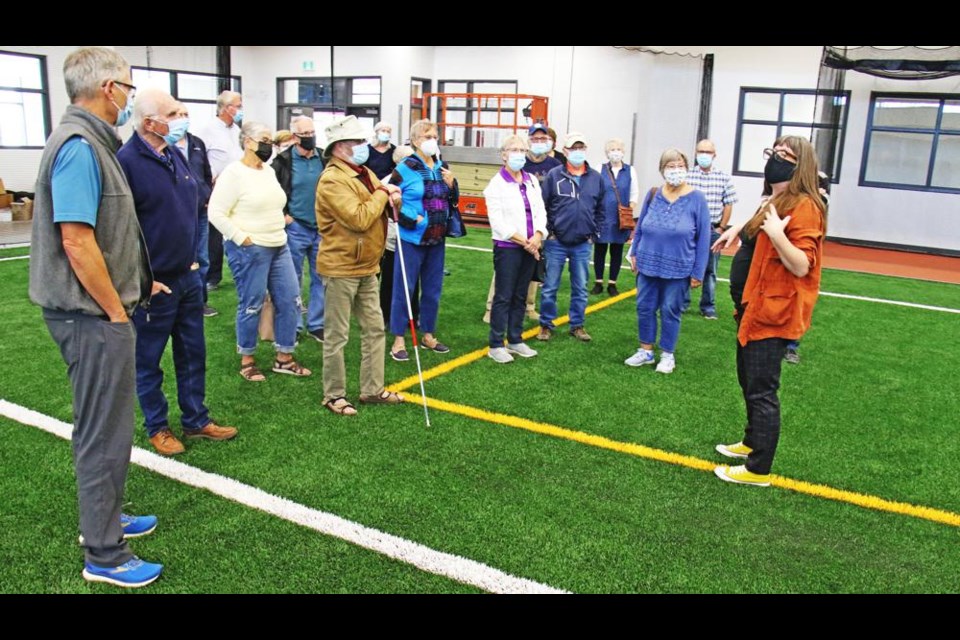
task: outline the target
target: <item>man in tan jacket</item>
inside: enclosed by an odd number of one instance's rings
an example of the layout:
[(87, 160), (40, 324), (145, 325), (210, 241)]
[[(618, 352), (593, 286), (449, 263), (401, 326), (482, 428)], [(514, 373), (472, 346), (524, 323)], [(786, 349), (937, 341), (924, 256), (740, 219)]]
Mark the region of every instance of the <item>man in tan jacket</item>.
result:
[(353, 115), (332, 122), (326, 129), (327, 145), (323, 153), (326, 165), (317, 186), (316, 209), (318, 232), (323, 239), (319, 248), (316, 264), (325, 286), (325, 340), (323, 344), (323, 405), (336, 415), (356, 415), (356, 409), (346, 398), (346, 377), (343, 350), (348, 341), (351, 311), (355, 314), (361, 329), (360, 403), (395, 404), (403, 402), (403, 397), (384, 389), (385, 339), (377, 276), (386, 238), (388, 199), (399, 205), (401, 192), (396, 186), (382, 185), (373, 172), (363, 166), (368, 156), (370, 135)]

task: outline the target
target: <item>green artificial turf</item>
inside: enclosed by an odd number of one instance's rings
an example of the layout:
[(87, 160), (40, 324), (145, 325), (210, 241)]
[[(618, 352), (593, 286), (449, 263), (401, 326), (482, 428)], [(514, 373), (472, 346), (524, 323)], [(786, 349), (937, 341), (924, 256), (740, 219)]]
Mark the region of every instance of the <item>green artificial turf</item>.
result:
[[(189, 441), (179, 460), (345, 518), (557, 588), (587, 592), (955, 592), (960, 556), (956, 550), (957, 528), (787, 491), (728, 485), (707, 473), (432, 409), (427, 430), (421, 405), (366, 407), (353, 419), (335, 417), (320, 406), (321, 345), (307, 340), (296, 356), (317, 373), (309, 380), (273, 375), (260, 385), (241, 380), (234, 345), (235, 292), (229, 279), (209, 299), (222, 314), (206, 320), (208, 348), (207, 402), (217, 420), (240, 427), (238, 439), (223, 443)], [(783, 434), (774, 470), (779, 475), (960, 513), (956, 386), (958, 315), (823, 296), (816, 309), (813, 328), (803, 340), (801, 365), (783, 365)], [(503, 366), (483, 358), (427, 382), (427, 396), (718, 462), (713, 445), (740, 439), (744, 414), (734, 369), (734, 329), (727, 286), (721, 282), (717, 292), (719, 321), (684, 315), (675, 373), (667, 376), (621, 363), (637, 348), (636, 317), (632, 298), (586, 317), (593, 343), (578, 343), (560, 330), (550, 343), (529, 342), (541, 356)], [(126, 488), (132, 511), (158, 513), (162, 528), (134, 545), (145, 558), (166, 563), (168, 572), (148, 590), (160, 592), (467, 592), (475, 590), (133, 467)], [(0, 506), (0, 535), (11, 553), (0, 573), (0, 592), (111, 591), (82, 582), (69, 443), (3, 419), (0, 482), (9, 499)], [(71, 413), (66, 371), (36, 309), (26, 299), (26, 261), (0, 262), (0, 328), (8, 338), (0, 349), (0, 397), (69, 422)], [(422, 353), (425, 370), (486, 345), (488, 327), (480, 321), (492, 272), (491, 253), (449, 248), (437, 337), (452, 347), (452, 354)], [(960, 287), (825, 270), (823, 290), (942, 306), (960, 307)], [(356, 400), (359, 354), (357, 331), (347, 348), (348, 394)], [(415, 364), (386, 359), (387, 383), (416, 374)], [(450, 244), (488, 248), (489, 231), (474, 228)], [(179, 424), (170, 354), (164, 358), (172, 425)], [(42, 543), (17, 531), (39, 521), (48, 534)], [(565, 276), (559, 304), (565, 314), (570, 289)], [(268, 365), (272, 349), (262, 342), (257, 359)], [(629, 269), (621, 271), (620, 291), (632, 288)], [(150, 449), (138, 420), (135, 445)], [(224, 555), (210, 558), (210, 540)]]

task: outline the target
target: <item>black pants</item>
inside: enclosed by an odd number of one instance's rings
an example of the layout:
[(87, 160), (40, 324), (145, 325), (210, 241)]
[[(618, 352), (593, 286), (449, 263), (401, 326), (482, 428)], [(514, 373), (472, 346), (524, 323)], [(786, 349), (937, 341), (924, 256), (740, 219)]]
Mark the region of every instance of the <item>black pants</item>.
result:
[(759, 474), (769, 474), (780, 436), (781, 418), (778, 391), (780, 384), (781, 367), (788, 340), (780, 337), (748, 342), (744, 347), (737, 343), (736, 359), (738, 380), (742, 390), (746, 407), (747, 421), (743, 443), (752, 449), (746, 464), (747, 470)]
[[(380, 263), (380, 290), (379, 294), (380, 304), (386, 328), (390, 326), (390, 314), (392, 303), (394, 272), (395, 251), (385, 250)], [(411, 293), (411, 304), (415, 325), (418, 321), (419, 317), (419, 279)]]
[(522, 248), (506, 248), (495, 246), (493, 256), (495, 283), (495, 290), (490, 319), (489, 345), (492, 349), (502, 347), (505, 334), (509, 344), (517, 344), (522, 342), (523, 321), (526, 309), (526, 299), (528, 289), (536, 263), (534, 256)]
[[(609, 243), (610, 258), (609, 281), (616, 282), (621, 266), (623, 255), (623, 250), (624, 244), (620, 243)], [(594, 265), (595, 281), (603, 281), (604, 265), (608, 244), (604, 243), (594, 243)]]
[(209, 269), (207, 273), (206, 284), (217, 285), (222, 281), (223, 261), (224, 256), (223, 237), (221, 233), (211, 224), (209, 227), (208, 248), (209, 256)]

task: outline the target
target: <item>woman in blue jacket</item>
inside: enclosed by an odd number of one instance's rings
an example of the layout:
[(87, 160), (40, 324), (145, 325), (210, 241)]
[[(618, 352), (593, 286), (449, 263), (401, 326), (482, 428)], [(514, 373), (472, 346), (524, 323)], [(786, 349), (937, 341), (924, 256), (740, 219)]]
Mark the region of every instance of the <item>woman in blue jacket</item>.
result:
[[(447, 353), (450, 349), (434, 337), (439, 309), (439, 301), (442, 289), (446, 231), (450, 208), (458, 203), (458, 192), (454, 175), (439, 159), (438, 128), (430, 120), (420, 120), (411, 127), (410, 140), (415, 153), (399, 163), (389, 181), (402, 189), (402, 203), (398, 221), (398, 244), (394, 270), (393, 296), (390, 315), (390, 329), (395, 337), (390, 356), (397, 361), (409, 360), (404, 337), (409, 324), (409, 318), (404, 291), (412, 291), (419, 277), (421, 290), (419, 324), (423, 333), (421, 346), (439, 353)], [(408, 288), (404, 288), (400, 257), (402, 251)]]
[(661, 356), (656, 372), (671, 374), (675, 367), (674, 352), (679, 333), (684, 295), (688, 288), (696, 288), (701, 285), (710, 251), (710, 215), (705, 195), (685, 182), (689, 166), (688, 158), (679, 149), (671, 148), (662, 153), (659, 168), (665, 180), (663, 187), (647, 196), (637, 223), (629, 255), (632, 271), (637, 274), (637, 308), (640, 349), (624, 362), (629, 366), (639, 367), (654, 362), (653, 348), (657, 335), (657, 312), (660, 316), (661, 334), (660, 338)]
[(639, 196), (638, 178), (633, 167), (624, 163), (625, 148), (622, 140), (615, 138), (606, 141), (605, 152), (609, 161), (601, 166), (600, 173), (604, 185), (603, 222), (599, 230), (599, 237), (594, 246), (594, 262), (595, 284), (590, 293), (595, 295), (603, 292), (604, 263), (609, 245), (610, 259), (609, 276), (607, 288), (608, 295), (614, 296), (619, 294), (616, 284), (620, 270), (623, 256), (623, 247), (630, 237), (631, 229), (622, 229), (620, 225), (619, 206), (628, 206), (635, 211)]

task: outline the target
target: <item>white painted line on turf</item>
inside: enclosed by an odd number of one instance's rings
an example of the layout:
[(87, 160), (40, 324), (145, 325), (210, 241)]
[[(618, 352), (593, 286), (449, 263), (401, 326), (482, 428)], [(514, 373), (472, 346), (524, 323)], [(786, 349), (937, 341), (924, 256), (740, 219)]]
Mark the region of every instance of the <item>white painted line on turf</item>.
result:
[[(205, 471), (134, 446), (131, 457), (131, 462), (161, 475), (191, 486), (203, 489), (230, 500), (351, 543), (428, 572), (494, 593), (569, 593), (550, 586), (514, 576), (473, 560), (434, 550), (422, 545), (268, 493), (260, 489), (223, 476)], [(71, 439), (72, 425), (0, 398), (0, 414), (23, 424), (36, 427), (67, 440)]]
[(30, 257), (29, 254), (27, 255), (10, 257), (0, 258), (0, 262), (7, 261), (16, 260), (27, 259)]
[[(944, 312), (949, 313), (960, 314), (960, 309), (928, 305), (862, 296), (821, 291), (820, 295), (828, 297), (865, 301), (928, 310)], [(486, 252), (492, 252), (492, 249), (484, 248), (472, 247), (447, 243), (448, 247)], [(717, 277), (717, 281), (722, 282), (729, 283), (729, 279)], [(623, 266), (629, 266), (629, 262), (625, 262)], [(594, 261), (590, 261), (591, 266)]]

